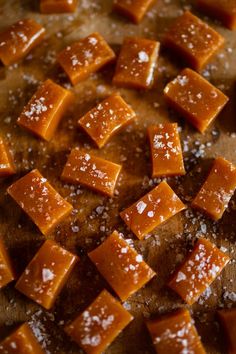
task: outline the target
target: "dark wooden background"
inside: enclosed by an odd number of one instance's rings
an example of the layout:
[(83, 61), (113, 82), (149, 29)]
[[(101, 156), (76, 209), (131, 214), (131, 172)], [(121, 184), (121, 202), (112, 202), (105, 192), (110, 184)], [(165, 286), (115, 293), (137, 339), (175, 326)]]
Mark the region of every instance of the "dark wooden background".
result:
[[(144, 288), (131, 297), (124, 305), (135, 316), (134, 320), (113, 343), (106, 352), (110, 354), (145, 354), (154, 353), (150, 339), (144, 324), (143, 317), (151, 317), (184, 305), (179, 297), (165, 287), (170, 274), (184, 257), (199, 235), (208, 238), (219, 247), (225, 247), (232, 260), (203, 297), (190, 308), (208, 354), (226, 353), (224, 340), (215, 315), (217, 308), (236, 306), (235, 263), (236, 195), (232, 199), (221, 221), (216, 223), (190, 209), (176, 216), (154, 231), (147, 240), (139, 241), (127, 230), (117, 213), (135, 201), (159, 182), (150, 178), (151, 167), (146, 132), (147, 125), (168, 121), (179, 123), (182, 128), (181, 136), (187, 173), (184, 177), (167, 179), (175, 192), (188, 204), (199, 189), (214, 158), (220, 155), (236, 163), (236, 110), (235, 103), (236, 57), (236, 34), (200, 14), (192, 1), (159, 0), (139, 26), (129, 23), (126, 19), (111, 13), (111, 0), (81, 0), (77, 13), (69, 15), (39, 15), (37, 1), (25, 0), (0, 0), (0, 30), (23, 17), (32, 17), (44, 25), (47, 30), (46, 40), (20, 63), (7, 68), (0, 67), (0, 131), (6, 138), (14, 154), (18, 172), (16, 176), (0, 181), (0, 232), (9, 250), (18, 276), (45, 239), (35, 226), (6, 193), (6, 189), (12, 182), (32, 169), (37, 168), (74, 207), (72, 215), (49, 236), (69, 250), (78, 254), (81, 259), (52, 310), (48, 312), (16, 291), (12, 283), (0, 291), (0, 339), (2, 339), (23, 321), (30, 321), (31, 326), (38, 329), (37, 336), (47, 353), (81, 353), (79, 347), (69, 341), (63, 332), (63, 325), (83, 310), (104, 287), (112, 291), (85, 255), (115, 229), (123, 233), (126, 239), (130, 239), (149, 265), (157, 272), (157, 276)], [(184, 9), (189, 9), (212, 25), (226, 38), (226, 46), (203, 71), (203, 75), (230, 96), (230, 102), (205, 135), (200, 135), (180, 117), (168, 109), (163, 98), (163, 89), (167, 82), (177, 75), (182, 66), (162, 48), (154, 89), (146, 92), (122, 89), (117, 90), (133, 107), (137, 114), (137, 120), (109, 142), (102, 150), (98, 150), (77, 126), (78, 119), (99, 101), (116, 90), (111, 84), (115, 66), (108, 67), (73, 88), (76, 95), (76, 104), (64, 118), (51, 142), (40, 141), (25, 132), (16, 125), (16, 120), (24, 105), (35, 91), (39, 83), (48, 77), (70, 88), (69, 82), (55, 62), (56, 53), (66, 45), (95, 31), (99, 31), (117, 52), (124, 37), (128, 35), (139, 35), (161, 41), (164, 33), (173, 19), (182, 13)], [(76, 146), (86, 148), (114, 162), (123, 164), (123, 170), (120, 177), (116, 197), (112, 200), (83, 188), (63, 184), (60, 180), (60, 175), (70, 149)]]

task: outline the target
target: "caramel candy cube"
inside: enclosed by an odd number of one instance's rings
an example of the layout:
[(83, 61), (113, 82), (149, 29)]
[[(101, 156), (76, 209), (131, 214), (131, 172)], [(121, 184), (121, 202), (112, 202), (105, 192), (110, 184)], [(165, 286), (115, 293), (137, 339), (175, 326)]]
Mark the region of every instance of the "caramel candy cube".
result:
[(115, 54), (100, 34), (96, 32), (83, 39), (80, 40), (65, 48), (58, 56), (58, 61), (61, 66), (65, 71), (73, 85), (75, 85), (79, 82), (85, 79), (92, 73), (96, 72), (101, 68), (115, 59)]
[(208, 176), (205, 182), (195, 198), (192, 203), (192, 207), (196, 208), (204, 212), (208, 215), (214, 220), (219, 220), (222, 216), (224, 212), (227, 207), (230, 200), (233, 195), (236, 188), (236, 167), (230, 162), (220, 157), (215, 160)]
[(118, 177), (122, 166), (92, 155), (88, 153), (80, 151), (77, 147), (71, 151), (71, 152), (63, 171), (61, 176), (62, 180), (63, 180), (69, 183), (80, 184), (109, 196), (113, 196)]
[(8, 192), (11, 196), (28, 215), (38, 227), (43, 234), (45, 235), (49, 234), (52, 230), (57, 225), (69, 215), (73, 207), (59, 194), (39, 172), (39, 171), (35, 169), (14, 183), (8, 188)]
[(63, 115), (66, 111), (71, 103), (73, 99), (73, 94), (68, 90), (56, 84), (52, 81), (48, 79), (40, 86), (29, 102), (25, 107), (23, 111), (17, 121), (18, 125), (19, 125), (35, 135), (43, 139), (48, 141), (52, 138), (59, 123)]
[(134, 119), (135, 113), (122, 98), (122, 97), (116, 94), (114, 94), (109, 97), (100, 103), (94, 108), (91, 110), (78, 121), (80, 125), (89, 135), (99, 148), (103, 147), (113, 134), (120, 130)]
[(151, 88), (154, 80), (154, 75), (155, 69), (157, 65), (157, 60), (158, 58), (160, 43), (152, 40), (136, 37), (127, 37), (124, 41), (121, 50), (117, 63), (114, 77), (113, 78), (113, 83), (117, 86), (131, 88), (142, 89), (146, 89)]
[(190, 66), (195, 70), (200, 71), (212, 58), (215, 54), (225, 43), (225, 39), (218, 33), (206, 23), (197, 17), (190, 13), (191, 12), (186, 11), (182, 16), (177, 19), (168, 32), (165, 37), (164, 41), (164, 45), (168, 47), (174, 51)]
[(66, 282), (75, 264), (78, 261), (78, 257), (59, 246), (58, 244), (51, 240), (44, 241), (44, 243), (26, 268), (19, 279), (16, 284), (16, 289), (45, 308), (50, 309), (54, 304), (56, 299)]
[(121, 217), (127, 225), (138, 238), (142, 239), (150, 232), (155, 228), (179, 212), (185, 209), (185, 206), (167, 183), (163, 181), (156, 187), (135, 203), (128, 208), (122, 211), (120, 214)]
[(0, 289), (5, 286), (9, 283), (14, 280), (15, 277), (14, 274), (9, 256), (4, 244), (1, 238), (0, 239)]
[(103, 290), (90, 306), (70, 324), (65, 327), (66, 333), (88, 354), (102, 354), (104, 351), (119, 334), (133, 319), (132, 315), (126, 310), (123, 307), (118, 301), (105, 290)]
[(150, 320), (146, 323), (149, 331), (152, 338), (155, 349), (158, 354), (179, 354), (181, 353), (206, 354), (204, 349), (189, 312), (187, 309), (179, 309), (171, 313), (160, 316), (154, 320)]
[(148, 131), (152, 160), (152, 177), (185, 175), (185, 171), (182, 152), (178, 128), (177, 124), (173, 123), (168, 123), (166, 124), (161, 124), (157, 126), (149, 126)]
[(16, 173), (15, 168), (12, 157), (6, 145), (0, 135), (0, 178), (2, 177), (6, 177), (12, 175)]
[(232, 30), (236, 29), (236, 4), (235, 0), (220, 0), (214, 1), (216, 0), (197, 0), (197, 4), (200, 9), (201, 10), (210, 16), (214, 17), (218, 19), (228, 28)]
[(218, 314), (222, 325), (224, 329), (228, 344), (228, 353), (231, 354), (235, 354), (236, 352), (236, 335), (235, 337), (236, 331), (236, 308), (232, 308), (234, 309), (226, 309), (218, 311)]
[(114, 0), (113, 5), (113, 10), (120, 14), (125, 16), (135, 23), (137, 24), (141, 21), (148, 10), (154, 2), (156, 0)]
[(17, 22), (12, 25), (0, 34), (0, 59), (5, 66), (10, 65), (18, 61), (24, 57), (36, 46), (41, 42), (44, 37), (45, 33), (45, 29), (39, 24), (32, 19), (25, 19)]
[(169, 287), (180, 295), (184, 301), (190, 305), (197, 301), (200, 296), (210, 285), (220, 273), (225, 266), (229, 262), (230, 258), (222, 252), (213, 244), (209, 241), (205, 239), (199, 239), (196, 244), (193, 250), (184, 262), (174, 274), (168, 284)]
[(143, 286), (151, 279), (155, 276), (155, 272), (143, 261), (142, 256), (137, 253), (118, 233), (117, 231), (114, 231), (101, 245), (91, 252), (89, 253), (89, 257), (96, 266), (99, 271), (118, 295), (122, 301), (124, 301)]
[(184, 69), (178, 76), (165, 87), (164, 92), (165, 97), (170, 106), (183, 116), (187, 120), (197, 129), (203, 134), (210, 124), (217, 116), (227, 103), (229, 99), (219, 90), (197, 73), (189, 69)]
[(3, 354), (43, 354), (45, 353), (43, 349), (41, 347), (33, 333), (30, 327), (27, 323), (23, 323), (17, 330), (11, 334), (0, 343), (0, 352)]
[(41, 0), (40, 5), (40, 12), (44, 14), (63, 13), (69, 12), (73, 12), (76, 10), (78, 2), (78, 0)]

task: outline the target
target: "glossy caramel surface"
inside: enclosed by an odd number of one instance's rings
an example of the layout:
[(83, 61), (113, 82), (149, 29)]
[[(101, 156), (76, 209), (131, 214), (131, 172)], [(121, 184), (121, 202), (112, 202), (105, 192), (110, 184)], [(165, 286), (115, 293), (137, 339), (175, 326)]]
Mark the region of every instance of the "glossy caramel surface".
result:
[(33, 333), (31, 329), (27, 323), (23, 323), (17, 330), (12, 333), (0, 343), (0, 349), (1, 353), (6, 354), (43, 354), (45, 353), (38, 342)]
[(126, 17), (135, 23), (139, 23), (143, 18), (148, 10), (155, 1), (156, 0), (113, 0), (113, 10), (121, 15)]
[(15, 275), (8, 252), (3, 242), (2, 238), (0, 238), (0, 289), (5, 286), (10, 282), (14, 280), (15, 279)]
[(120, 213), (121, 217), (127, 225), (139, 239), (142, 239), (150, 232), (155, 228), (179, 212), (185, 209), (185, 206), (167, 183), (163, 181), (156, 187), (147, 194), (140, 199), (135, 203)]
[(199, 18), (194, 16), (191, 12), (187, 11), (176, 20), (170, 28), (165, 37), (164, 43), (168, 48), (172, 50), (177, 54), (185, 61), (187, 65), (198, 71), (202, 69), (211, 59), (216, 53), (225, 43), (225, 39), (218, 33), (206, 23)]
[(0, 33), (0, 59), (4, 65), (10, 65), (18, 61), (28, 54), (29, 52), (43, 40), (45, 33), (45, 29), (40, 24), (36, 22), (32, 19), (25, 19), (17, 22), (13, 24)]
[(225, 266), (226, 266), (230, 259), (226, 254), (221, 251), (212, 243), (205, 239), (199, 239), (196, 244), (193, 250), (184, 262), (174, 274), (168, 284), (169, 287), (180, 295), (184, 301), (191, 305), (196, 302), (199, 297), (215, 279), (220, 273)]
[(119, 131), (128, 124), (135, 118), (135, 113), (131, 107), (124, 101), (120, 95), (116, 94), (110, 96), (101, 102), (95, 107), (79, 119), (79, 124), (87, 133), (100, 149), (104, 146), (115, 133)]
[(87, 187), (104, 194), (113, 197), (118, 177), (121, 170), (122, 166), (98, 157), (97, 157), (86, 152), (80, 151), (77, 147), (71, 151), (71, 152), (62, 173), (61, 178), (65, 181), (71, 183), (77, 184), (81, 184)]
[(183, 308), (174, 311), (171, 313), (160, 316), (155, 319), (147, 321), (146, 323), (152, 339), (155, 349), (158, 354), (177, 354), (182, 353), (207, 354), (201, 342), (201, 340), (197, 332), (192, 319), (188, 310)]
[(16, 289), (45, 308), (50, 309), (54, 304), (58, 295), (65, 284), (73, 268), (78, 260), (77, 256), (72, 254), (58, 245), (58, 244), (51, 240), (44, 241), (44, 243), (27, 266), (18, 280), (16, 284)]
[(192, 207), (196, 208), (204, 212), (208, 215), (214, 220), (219, 220), (222, 216), (226, 209), (235, 191), (236, 187), (236, 167), (230, 162), (220, 157), (214, 160), (214, 162), (207, 178), (205, 182), (198, 193), (194, 199), (192, 203)]
[(165, 87), (164, 94), (168, 104), (172, 107), (191, 123), (192, 125), (202, 133), (204, 133), (208, 127), (219, 114), (228, 101), (228, 97), (197, 73), (190, 69), (184, 69), (178, 76)]
[(50, 184), (39, 172), (38, 170), (32, 170), (32, 171), (17, 181), (8, 188), (8, 193), (29, 216), (38, 227), (43, 234), (48, 234), (53, 228), (70, 214), (72, 207)]
[(58, 56), (58, 61), (67, 74), (69, 78), (73, 85), (75, 85), (79, 82), (86, 79), (90, 74), (94, 73), (107, 64), (111, 62), (115, 59), (115, 54), (106, 42), (105, 40), (99, 33), (95, 32), (77, 42), (73, 43), (65, 48)]
[(108, 291), (103, 290), (88, 308), (64, 329), (71, 337), (71, 338), (81, 346), (87, 354), (101, 354), (111, 343), (122, 330), (132, 321), (133, 317), (114, 297), (110, 295)]
[(172, 176), (183, 175), (185, 174), (184, 164), (182, 150), (177, 124), (173, 123), (168, 124), (155, 126), (149, 126), (148, 130), (148, 134), (150, 146), (152, 161), (152, 177)]
[(110, 285), (115, 291), (122, 301), (124, 301), (130, 296), (137, 291), (155, 276), (155, 272), (144, 262), (142, 256), (137, 253), (134, 249), (130, 247), (128, 243), (119, 235), (117, 231), (115, 231), (97, 248), (89, 253), (89, 257)]
[(72, 12), (73, 13), (76, 9), (78, 4), (78, 0), (40, 0), (40, 9), (41, 13), (46, 14), (65, 13), (69, 12), (68, 13)]
[(9, 148), (6, 144), (1, 136), (0, 137), (0, 178), (7, 177), (12, 175), (16, 173), (15, 167), (14, 165), (13, 158), (9, 150)]
[(118, 57), (115, 72), (113, 79), (114, 85), (121, 87), (143, 89), (147, 89), (152, 87), (154, 81), (155, 69), (157, 68), (160, 43), (156, 41), (149, 40), (145, 38), (133, 37), (125, 38)]
[(69, 91), (58, 85), (49, 79), (41, 85), (28, 103), (19, 117), (17, 123), (23, 128), (27, 130), (37, 136), (45, 140), (50, 140), (55, 132), (56, 129), (64, 113), (68, 110), (69, 106), (73, 103), (73, 94)]

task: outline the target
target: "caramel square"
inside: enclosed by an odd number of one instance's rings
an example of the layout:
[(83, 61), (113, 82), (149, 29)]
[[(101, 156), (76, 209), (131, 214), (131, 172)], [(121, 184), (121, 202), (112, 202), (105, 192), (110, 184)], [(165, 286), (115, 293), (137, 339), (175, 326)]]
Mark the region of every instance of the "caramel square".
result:
[(81, 184), (93, 190), (104, 194), (109, 196), (113, 196), (118, 177), (121, 170), (122, 166), (90, 154), (82, 151), (78, 148), (74, 148), (71, 152), (62, 173), (61, 178), (68, 183)]
[(78, 257), (59, 246), (58, 244), (51, 240), (46, 240), (30, 262), (20, 277), (16, 284), (16, 289), (45, 308), (50, 309), (54, 304), (58, 295), (62, 289), (66, 282), (74, 266), (78, 260)]
[(115, 59), (115, 55), (113, 51), (106, 42), (105, 39), (98, 33), (96, 32), (91, 34), (85, 38), (78, 41), (66, 47), (58, 56), (58, 61), (61, 66), (64, 70), (68, 76), (73, 85), (75, 85), (79, 82), (85, 80), (90, 74), (94, 73)]
[(161, 124), (157, 126), (149, 126), (148, 131), (152, 162), (152, 177), (169, 176), (173, 176), (184, 175), (185, 173), (182, 150), (179, 136), (178, 127), (176, 123), (168, 123), (166, 124)]
[(3, 140), (0, 135), (0, 178), (3, 177), (7, 177), (16, 173), (15, 168), (12, 157), (10, 153), (8, 148)]
[(66, 13), (66, 12), (70, 13), (71, 12), (75, 12), (76, 9), (78, 4), (78, 0), (41, 0), (40, 3), (40, 12), (44, 14), (62, 13)]
[(114, 0), (113, 5), (113, 10), (118, 13), (128, 18), (136, 24), (140, 23), (148, 10), (155, 1), (156, 0)]
[(171, 313), (162, 315), (158, 317), (154, 320), (150, 320), (146, 322), (149, 331), (155, 348), (158, 354), (164, 354), (171, 353), (175, 354), (182, 353), (206, 354), (206, 351), (204, 349), (199, 336), (193, 323), (193, 319), (192, 319), (188, 310), (186, 309), (178, 309)]
[(183, 300), (188, 304), (191, 305), (197, 301), (200, 296), (211, 284), (220, 273), (227, 264), (230, 259), (227, 255), (222, 252), (213, 244), (209, 241), (205, 239), (199, 239), (196, 244), (193, 250), (184, 262), (179, 268), (173, 275), (168, 285), (171, 289), (178, 293)]
[(127, 311), (123, 307), (120, 303), (105, 290), (103, 290), (90, 306), (70, 324), (65, 327), (66, 333), (88, 354), (101, 354), (133, 319), (132, 315)]
[(144, 262), (142, 256), (137, 253), (118, 233), (117, 231), (114, 231), (101, 245), (91, 252), (89, 253), (89, 257), (96, 266), (102, 275), (117, 294), (122, 301), (124, 301), (130, 296), (142, 287), (155, 276), (155, 272)]
[(45, 354), (44, 350), (41, 347), (33, 333), (31, 329), (27, 323), (23, 323), (17, 330), (11, 334), (0, 343), (0, 352), (3, 354)]
[(214, 220), (219, 220), (222, 216), (228, 205), (230, 200), (234, 193), (236, 188), (236, 167), (230, 162), (220, 157), (215, 160), (208, 176), (205, 182), (195, 198), (192, 203), (192, 207), (196, 208), (204, 212)]
[(114, 77), (113, 78), (113, 82), (116, 86), (129, 88), (142, 89), (147, 89), (152, 87), (154, 80), (154, 75), (157, 63), (159, 52), (160, 43), (155, 41), (143, 38), (137, 37), (128, 37), (124, 39), (124, 40), (117, 63)]
[(17, 22), (12, 25), (0, 34), (0, 59), (5, 66), (10, 65), (18, 61), (24, 57), (35, 47), (41, 42), (44, 37), (45, 33), (45, 29), (39, 24), (32, 19), (25, 19)]
[(168, 104), (180, 114), (196, 128), (203, 134), (209, 126), (218, 115), (227, 103), (229, 99), (219, 90), (197, 73), (190, 69), (184, 69), (178, 76), (165, 87), (164, 94)]
[(3, 242), (1, 238), (0, 239), (0, 289), (5, 286), (9, 283), (15, 279), (15, 277), (11, 262), (7, 251)]
[(135, 113), (123, 99), (117, 94), (113, 94), (104, 100), (100, 103), (94, 108), (87, 113), (79, 120), (79, 124), (87, 133), (100, 149), (108, 142), (111, 137), (134, 119)]
[(216, 0), (218, 1), (212, 0), (197, 0), (197, 4), (200, 10), (204, 12), (208, 15), (219, 20), (228, 28), (232, 30), (236, 29), (236, 4), (235, 0)]
[(35, 169), (23, 177), (18, 180), (9, 187), (7, 191), (11, 196), (28, 215), (33, 221), (44, 235), (48, 234), (63, 220), (70, 214), (72, 207), (50, 184), (39, 172), (39, 171)]
[(182, 58), (187, 64), (195, 70), (200, 71), (212, 58), (225, 43), (225, 39), (217, 32), (206, 23), (188, 11), (186, 11), (183, 15), (177, 18), (165, 36), (164, 41), (164, 45), (169, 48)]
[(142, 239), (155, 228), (176, 214), (185, 209), (185, 206), (167, 183), (163, 181), (156, 187), (135, 203), (128, 208), (122, 211), (120, 215), (128, 227), (139, 239)]
[(25, 107), (23, 111), (17, 121), (18, 125), (37, 136), (47, 141), (48, 141), (52, 138), (59, 123), (62, 117), (70, 105), (73, 99), (73, 94), (68, 90), (56, 84), (52, 81), (48, 79), (40, 86), (29, 102)]
[(236, 335), (235, 337), (236, 329), (236, 308), (232, 308), (234, 309), (226, 309), (218, 311), (218, 315), (221, 323), (223, 327), (227, 341), (228, 349), (228, 354), (232, 354), (236, 353)]

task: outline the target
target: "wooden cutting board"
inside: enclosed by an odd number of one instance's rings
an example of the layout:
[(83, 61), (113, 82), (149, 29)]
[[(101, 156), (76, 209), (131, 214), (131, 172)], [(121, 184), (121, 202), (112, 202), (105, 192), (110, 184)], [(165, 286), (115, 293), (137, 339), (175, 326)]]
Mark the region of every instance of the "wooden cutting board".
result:
[[(0, 232), (9, 248), (17, 274), (21, 272), (45, 239), (30, 220), (6, 194), (6, 188), (15, 180), (33, 168), (37, 168), (74, 207), (72, 215), (49, 236), (69, 250), (78, 254), (81, 259), (57, 301), (52, 311), (47, 312), (16, 291), (13, 283), (0, 291), (0, 339), (2, 339), (23, 321), (29, 321), (41, 343), (48, 353), (82, 353), (77, 345), (70, 342), (63, 332), (63, 325), (83, 310), (104, 287), (111, 290), (85, 255), (115, 229), (123, 233), (143, 256), (145, 260), (157, 273), (157, 277), (127, 301), (124, 305), (136, 318), (114, 342), (106, 352), (110, 354), (146, 354), (154, 352), (143, 318), (166, 312), (178, 307), (185, 306), (179, 297), (164, 286), (170, 275), (200, 235), (212, 240), (218, 247), (226, 247), (232, 260), (203, 297), (190, 308), (208, 354), (226, 353), (224, 340), (215, 316), (216, 308), (235, 306), (236, 297), (235, 270), (236, 195), (232, 198), (229, 208), (217, 224), (190, 209), (177, 215), (154, 231), (148, 239), (139, 242), (127, 229), (119, 217), (118, 212), (138, 199), (159, 182), (150, 178), (150, 160), (146, 129), (149, 125), (168, 121), (177, 122), (182, 128), (181, 135), (187, 172), (187, 176), (167, 180), (184, 202), (189, 203), (198, 190), (205, 177), (214, 157), (223, 156), (236, 164), (236, 109), (235, 105), (236, 55), (236, 35), (199, 13), (191, 1), (159, 0), (139, 26), (129, 23), (126, 19), (111, 13), (112, 0), (81, 0), (77, 13), (70, 15), (39, 15), (37, 1), (0, 0), (0, 30), (23, 17), (34, 18), (47, 28), (46, 40), (21, 62), (8, 68), (0, 67), (0, 132), (5, 135), (14, 154), (18, 172), (16, 176), (0, 181)], [(204, 76), (231, 97), (230, 103), (205, 135), (200, 135), (180, 117), (168, 109), (163, 98), (163, 89), (167, 82), (177, 75), (182, 66), (162, 48), (159, 62), (156, 83), (153, 89), (147, 92), (122, 89), (118, 90), (127, 102), (131, 104), (137, 114), (137, 120), (117, 135), (101, 150), (97, 150), (86, 135), (77, 126), (78, 119), (89, 109), (116, 89), (110, 85), (115, 66), (108, 67), (73, 88), (76, 95), (76, 103), (66, 115), (52, 141), (47, 143), (36, 139), (16, 125), (16, 120), (24, 105), (35, 91), (39, 83), (48, 77), (68, 87), (70, 83), (55, 62), (56, 53), (70, 43), (95, 31), (99, 31), (117, 52), (125, 35), (137, 35), (161, 41), (164, 33), (174, 18), (181, 14), (184, 9), (190, 9), (218, 30), (226, 39), (226, 46), (203, 72)], [(83, 147), (114, 162), (123, 164), (116, 197), (112, 200), (83, 188), (63, 184), (60, 180), (60, 175), (70, 149), (77, 146)]]

